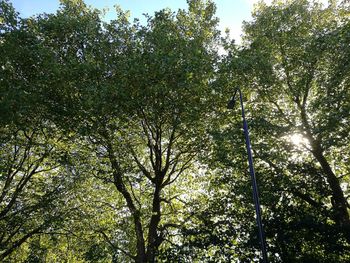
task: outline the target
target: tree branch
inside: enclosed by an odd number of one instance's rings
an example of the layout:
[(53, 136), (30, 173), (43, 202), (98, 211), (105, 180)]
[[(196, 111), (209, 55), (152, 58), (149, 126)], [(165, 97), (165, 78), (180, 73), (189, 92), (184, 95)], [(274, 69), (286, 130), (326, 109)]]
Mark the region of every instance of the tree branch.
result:
[(119, 247), (115, 245), (105, 233), (102, 230), (98, 232), (101, 234), (102, 234), (103, 237), (107, 242), (113, 249), (118, 250), (125, 254), (127, 256), (134, 260), (138, 259), (136, 258), (138, 257), (134, 256), (130, 253)]

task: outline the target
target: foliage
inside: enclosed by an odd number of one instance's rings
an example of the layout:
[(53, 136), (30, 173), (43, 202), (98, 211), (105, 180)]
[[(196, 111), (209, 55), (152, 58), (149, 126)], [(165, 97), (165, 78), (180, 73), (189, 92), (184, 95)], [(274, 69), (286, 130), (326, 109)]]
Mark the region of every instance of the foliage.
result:
[[(306, 1), (275, 1), (269, 6), (261, 2), (256, 8), (251, 22), (245, 24), (244, 44), (240, 48), (227, 41), (228, 54), (223, 64), (220, 83), (224, 85), (241, 85), (248, 96), (248, 109), (258, 182), (261, 195), (266, 233), (271, 260), (278, 262), (345, 262), (349, 256), (349, 205), (347, 201), (348, 169), (347, 155), (349, 144), (348, 133), (349, 104), (348, 69), (348, 56), (344, 57), (348, 50), (344, 45), (348, 35), (348, 7), (333, 2), (326, 9), (317, 3)], [(243, 255), (239, 256), (240, 260), (248, 260), (253, 258), (252, 244), (259, 248), (256, 238), (256, 230), (245, 222), (253, 217), (244, 217), (244, 212), (236, 209), (241, 206), (233, 205), (231, 225), (237, 218), (236, 227), (251, 234), (245, 246), (235, 246)], [(221, 186), (229, 194), (219, 195), (213, 203), (222, 201), (224, 197), (236, 200), (242, 195), (242, 190), (250, 191), (242, 186), (232, 188), (224, 182)], [(213, 234), (214, 222), (204, 221), (210, 237), (225, 242), (226, 234)], [(219, 154), (219, 161), (228, 166), (224, 152)], [(219, 206), (213, 214), (227, 214), (223, 208)], [(221, 229), (229, 228), (230, 224), (223, 222)], [(233, 167), (239, 167), (236, 163)]]
[[(251, 134), (270, 262), (349, 262), (350, 223), (348, 202), (350, 113), (349, 64), (349, 6), (332, 0), (327, 7), (312, 1), (273, 1), (271, 5), (258, 3), (251, 22), (245, 22), (243, 42), (240, 47), (228, 36), (221, 39), (213, 1), (188, 0), (188, 9), (174, 12), (166, 8), (146, 17), (147, 23), (129, 22), (128, 13), (117, 7), (117, 18), (103, 23), (102, 12), (88, 7), (82, 0), (64, 0), (56, 14), (43, 14), (24, 19), (20, 17), (8, 1), (0, 1), (0, 102), (1, 118), (0, 157), (0, 260), (8, 262), (258, 262), (260, 253), (240, 116), (239, 108), (230, 112), (223, 108), (234, 86), (242, 86)], [(219, 55), (222, 46), (226, 51)]]

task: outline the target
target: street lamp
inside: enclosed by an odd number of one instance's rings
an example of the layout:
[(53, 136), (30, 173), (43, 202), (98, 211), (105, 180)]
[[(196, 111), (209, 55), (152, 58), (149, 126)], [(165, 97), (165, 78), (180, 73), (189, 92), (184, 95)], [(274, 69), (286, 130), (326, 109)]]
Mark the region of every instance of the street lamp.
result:
[(229, 109), (233, 109), (235, 105), (235, 99), (237, 92), (239, 92), (239, 96), (241, 107), (243, 122), (243, 126), (248, 157), (250, 175), (251, 177), (253, 191), (253, 195), (255, 206), (256, 214), (256, 218), (259, 234), (261, 249), (263, 257), (263, 263), (267, 263), (267, 256), (266, 243), (261, 217), (261, 210), (259, 200), (257, 184), (253, 164), (251, 149), (249, 134), (248, 127), (245, 117), (245, 115), (241, 90), (238, 88), (236, 88), (234, 95), (228, 103), (227, 108)]

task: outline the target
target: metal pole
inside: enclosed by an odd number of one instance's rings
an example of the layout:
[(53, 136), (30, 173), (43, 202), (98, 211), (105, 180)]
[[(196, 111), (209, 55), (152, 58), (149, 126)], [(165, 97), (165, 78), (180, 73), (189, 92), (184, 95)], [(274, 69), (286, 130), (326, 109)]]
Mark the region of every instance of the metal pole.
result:
[[(257, 185), (255, 173), (253, 163), (250, 140), (249, 135), (248, 126), (246, 121), (241, 90), (238, 87), (235, 92), (235, 94), (239, 92), (240, 101), (243, 121), (243, 126), (248, 157), (250, 175), (251, 177), (253, 192), (253, 197), (255, 206), (256, 216), (256, 220), (258, 228), (259, 234), (260, 243), (262, 252), (263, 260), (264, 263), (267, 263), (268, 261), (267, 257), (266, 242), (263, 228), (261, 216), (261, 210), (260, 205)], [(235, 96), (234, 94), (233, 101)]]

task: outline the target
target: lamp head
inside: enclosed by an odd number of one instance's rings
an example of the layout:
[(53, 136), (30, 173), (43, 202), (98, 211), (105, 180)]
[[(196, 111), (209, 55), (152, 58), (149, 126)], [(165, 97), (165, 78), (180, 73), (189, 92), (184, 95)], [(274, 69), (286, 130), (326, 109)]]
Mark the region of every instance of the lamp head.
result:
[(235, 103), (235, 97), (233, 96), (230, 100), (227, 105), (227, 109), (234, 109)]
[(230, 100), (227, 105), (227, 109), (234, 109), (235, 103), (235, 99), (237, 92), (238, 88), (236, 89), (234, 94)]

